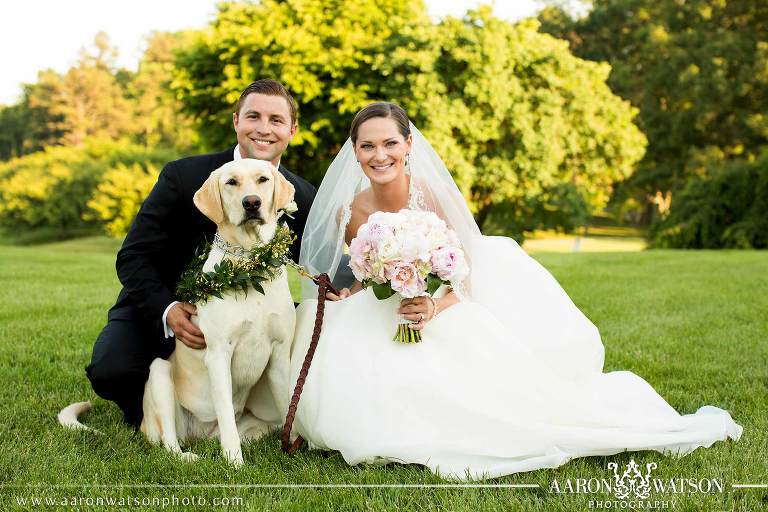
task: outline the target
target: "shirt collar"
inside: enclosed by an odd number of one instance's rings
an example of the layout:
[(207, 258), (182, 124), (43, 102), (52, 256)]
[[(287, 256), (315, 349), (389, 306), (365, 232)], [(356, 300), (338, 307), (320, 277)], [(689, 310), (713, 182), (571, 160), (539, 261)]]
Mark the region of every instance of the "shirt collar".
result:
[[(233, 157), (234, 161), (241, 160), (242, 158), (240, 151), (240, 147), (238, 143), (234, 148), (234, 152)], [(278, 163), (276, 167), (279, 169), (280, 165), (280, 160), (278, 160)]]

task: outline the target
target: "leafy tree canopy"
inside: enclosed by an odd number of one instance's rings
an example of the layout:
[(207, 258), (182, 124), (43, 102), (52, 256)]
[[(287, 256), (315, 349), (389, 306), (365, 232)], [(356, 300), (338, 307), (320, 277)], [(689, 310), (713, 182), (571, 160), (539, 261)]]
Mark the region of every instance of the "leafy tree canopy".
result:
[(493, 211), (512, 211), (516, 232), (547, 221), (561, 226), (606, 205), (614, 181), (626, 178), (642, 155), (646, 139), (632, 123), (635, 111), (606, 87), (609, 67), (573, 57), (564, 42), (537, 32), (537, 23), (530, 21), (515, 25), (491, 16), (489, 8), (470, 13), (463, 19), (449, 18), (437, 25), (431, 23), (421, 1), (403, 0), (381, 4), (372, 0), (341, 0), (319, 3), (306, 0), (266, 1), (257, 4), (223, 3), (216, 21), (179, 55), (174, 86), (190, 115), (198, 119), (203, 139), (214, 149), (234, 142), (231, 114), (240, 91), (257, 77), (272, 77), (284, 83), (300, 103), (300, 129), (283, 162), (317, 184), (331, 159), (346, 138), (353, 113), (372, 100), (392, 100), (404, 105), (447, 163), (482, 224)]
[(586, 59), (609, 62), (613, 69), (608, 82), (613, 90), (639, 108), (638, 123), (648, 137), (648, 150), (636, 173), (627, 184), (622, 197), (637, 196), (660, 205), (670, 204), (657, 201), (659, 194), (682, 188), (691, 177), (704, 175), (708, 169), (717, 169), (712, 163), (744, 158), (751, 160), (759, 155), (768, 135), (768, 3), (747, 0), (594, 0), (592, 11), (584, 19), (573, 20), (560, 8), (545, 9), (540, 16), (544, 30), (569, 40), (574, 53)]

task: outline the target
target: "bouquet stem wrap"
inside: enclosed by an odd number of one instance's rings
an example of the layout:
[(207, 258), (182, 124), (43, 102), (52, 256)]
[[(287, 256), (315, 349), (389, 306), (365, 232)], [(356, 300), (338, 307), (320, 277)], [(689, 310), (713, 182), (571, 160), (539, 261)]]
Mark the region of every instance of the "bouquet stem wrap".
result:
[(401, 320), (398, 326), (397, 332), (393, 338), (393, 341), (404, 343), (416, 343), (421, 342), (422, 338), (421, 335), (421, 331), (410, 328), (412, 322), (408, 320)]

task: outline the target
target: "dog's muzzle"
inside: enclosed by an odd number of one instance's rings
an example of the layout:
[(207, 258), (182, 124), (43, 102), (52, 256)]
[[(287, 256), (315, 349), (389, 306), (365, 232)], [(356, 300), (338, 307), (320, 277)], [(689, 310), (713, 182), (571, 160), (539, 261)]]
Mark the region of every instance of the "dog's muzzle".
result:
[(262, 202), (260, 198), (256, 195), (249, 195), (242, 198), (242, 205), (245, 212), (244, 221), (249, 221), (254, 220), (259, 221), (263, 221), (262, 217), (261, 219), (260, 209)]

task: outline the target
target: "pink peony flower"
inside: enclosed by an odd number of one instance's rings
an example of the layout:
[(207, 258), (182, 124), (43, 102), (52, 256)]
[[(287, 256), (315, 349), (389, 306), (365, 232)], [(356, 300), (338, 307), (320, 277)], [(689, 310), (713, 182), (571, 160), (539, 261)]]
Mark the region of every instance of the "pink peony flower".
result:
[(356, 237), (351, 240), (349, 248), (350, 256), (355, 259), (360, 259), (364, 257), (365, 253), (370, 250), (370, 242), (362, 237)]
[(450, 280), (456, 272), (459, 262), (459, 257), (457, 249), (449, 246), (443, 246), (432, 251), (430, 260), (433, 272), (442, 280)]
[(392, 289), (405, 298), (412, 298), (421, 295), (426, 289), (426, 283), (419, 273), (417, 269), (413, 264), (400, 261), (393, 264), (390, 270), (391, 276), (390, 280)]
[(396, 259), (388, 261), (384, 264), (385, 278), (389, 281), (391, 281), (398, 271), (400, 266), (404, 264), (403, 260), (399, 259)]
[(350, 244), (350, 266), (357, 280), (361, 281), (374, 278), (375, 273), (371, 265), (371, 263), (377, 259), (374, 244), (367, 238), (361, 236), (353, 239)]

